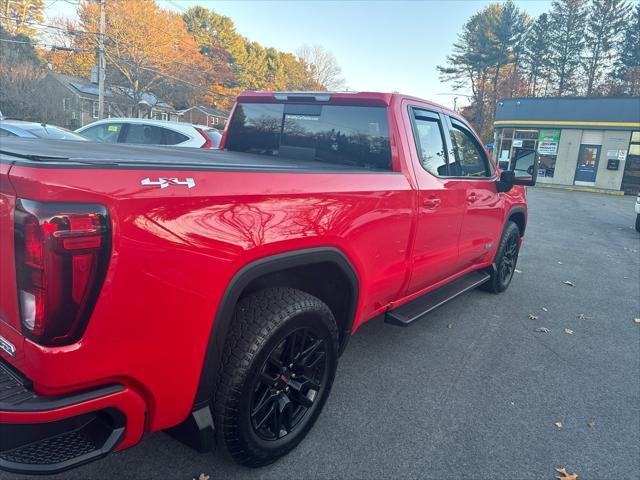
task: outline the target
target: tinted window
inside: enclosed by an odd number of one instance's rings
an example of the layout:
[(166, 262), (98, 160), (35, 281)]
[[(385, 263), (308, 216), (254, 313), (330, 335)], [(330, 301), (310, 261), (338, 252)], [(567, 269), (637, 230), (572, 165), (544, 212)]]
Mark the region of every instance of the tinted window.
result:
[(454, 124), (451, 130), (451, 139), (453, 147), (453, 156), (455, 161), (450, 163), (449, 168), (451, 176), (488, 177), (491, 173), (486, 156), (470, 132), (458, 125)]
[(448, 172), (445, 148), (440, 122), (436, 115), (422, 115), (418, 112), (415, 113), (415, 129), (416, 145), (422, 165), (427, 171), (436, 176), (447, 176)]
[(157, 145), (162, 144), (163, 128), (155, 126), (139, 124), (129, 124), (124, 143), (137, 144), (144, 144)]
[(242, 151), (303, 160), (309, 160), (381, 170), (391, 170), (391, 160), (387, 111), (385, 107), (371, 107), (297, 104), (238, 104), (230, 124), (226, 148), (230, 150)]
[(190, 139), (189, 137), (181, 133), (169, 129), (163, 128), (163, 132), (162, 145), (176, 145), (184, 142)]
[(118, 139), (122, 126), (120, 123), (115, 123), (111, 124), (102, 124), (93, 126), (86, 129), (81, 132), (82, 135), (92, 140), (103, 143), (116, 143)]

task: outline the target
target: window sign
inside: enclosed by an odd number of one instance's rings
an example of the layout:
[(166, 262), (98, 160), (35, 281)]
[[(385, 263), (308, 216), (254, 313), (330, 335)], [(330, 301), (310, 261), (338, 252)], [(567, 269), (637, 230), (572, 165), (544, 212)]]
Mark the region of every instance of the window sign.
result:
[(557, 155), (558, 145), (558, 141), (540, 141), (538, 145), (538, 153), (542, 155)]
[(623, 161), (626, 159), (627, 154), (627, 150), (619, 150), (618, 155), (618, 160)]
[(614, 157), (614, 158), (618, 157), (619, 150), (607, 150), (607, 157)]
[(560, 130), (554, 130), (542, 129), (539, 133), (538, 140), (541, 142), (559, 142), (560, 138)]
[(512, 146), (517, 148), (518, 147), (522, 147), (523, 145), (523, 140), (521, 139), (514, 139), (512, 145)]

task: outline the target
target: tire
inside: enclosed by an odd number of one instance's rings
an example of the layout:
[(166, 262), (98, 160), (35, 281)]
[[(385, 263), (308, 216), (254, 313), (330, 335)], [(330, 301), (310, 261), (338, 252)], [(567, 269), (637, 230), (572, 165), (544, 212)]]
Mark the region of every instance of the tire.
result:
[(507, 289), (511, 281), (516, 268), (519, 251), (520, 232), (518, 226), (510, 220), (505, 227), (497, 251), (494, 261), (495, 269), (492, 269), (490, 279), (480, 286), (481, 289), (494, 293), (501, 293)]
[(295, 289), (278, 287), (257, 291), (242, 299), (236, 307), (235, 316), (224, 350), (222, 368), (215, 397), (214, 416), (218, 444), (238, 463), (252, 467), (267, 465), (287, 454), (301, 442), (316, 421), (330, 392), (336, 371), (338, 352), (338, 331), (334, 317), (328, 306), (316, 297)]
[(637, 214), (636, 218), (635, 227), (636, 231), (639, 232), (640, 232), (640, 214)]

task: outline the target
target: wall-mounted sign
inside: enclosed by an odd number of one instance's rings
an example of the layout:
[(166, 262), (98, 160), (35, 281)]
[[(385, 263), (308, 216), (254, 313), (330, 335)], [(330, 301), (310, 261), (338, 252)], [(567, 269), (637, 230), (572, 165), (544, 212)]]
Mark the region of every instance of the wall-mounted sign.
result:
[(541, 155), (557, 155), (558, 145), (558, 141), (540, 141), (538, 145), (538, 153)]
[(619, 150), (618, 154), (618, 158), (620, 161), (624, 161), (626, 158), (627, 154), (627, 150)]
[(539, 133), (538, 140), (542, 142), (542, 141), (547, 142), (559, 142), (560, 138), (560, 130), (541, 129)]
[(619, 166), (620, 160), (616, 159), (608, 159), (607, 164), (607, 170), (618, 170), (619, 168)]
[(619, 150), (607, 150), (607, 157), (618, 157)]
[(521, 139), (514, 139), (512, 145), (515, 148), (522, 147), (523, 145), (523, 140)]

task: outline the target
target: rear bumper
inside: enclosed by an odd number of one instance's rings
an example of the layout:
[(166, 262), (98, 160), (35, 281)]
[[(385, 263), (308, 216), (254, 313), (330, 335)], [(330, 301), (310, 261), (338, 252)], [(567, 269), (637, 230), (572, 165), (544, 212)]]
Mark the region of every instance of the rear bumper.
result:
[(138, 442), (142, 436), (145, 426), (146, 407), (143, 398), (131, 388), (120, 384), (113, 384), (66, 395), (52, 396), (39, 396), (32, 389), (29, 380), (0, 360), (0, 469), (23, 474), (45, 474), (61, 472), (103, 457), (113, 450), (120, 450)]

